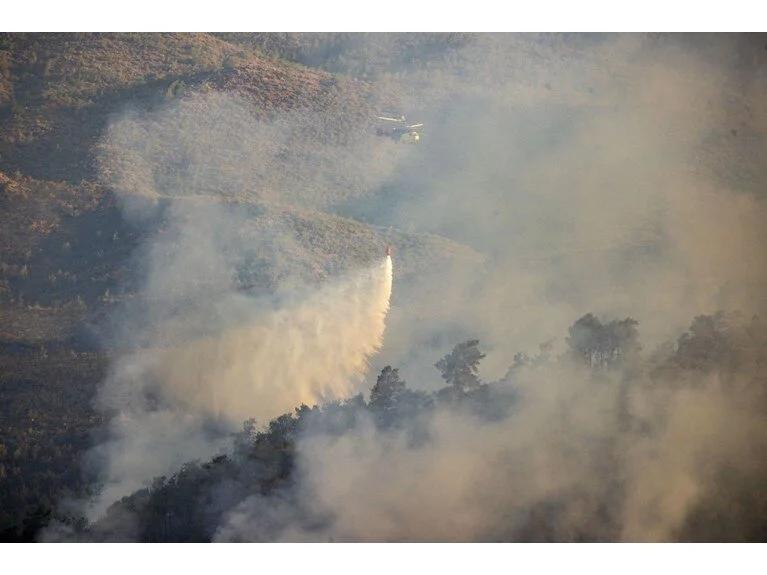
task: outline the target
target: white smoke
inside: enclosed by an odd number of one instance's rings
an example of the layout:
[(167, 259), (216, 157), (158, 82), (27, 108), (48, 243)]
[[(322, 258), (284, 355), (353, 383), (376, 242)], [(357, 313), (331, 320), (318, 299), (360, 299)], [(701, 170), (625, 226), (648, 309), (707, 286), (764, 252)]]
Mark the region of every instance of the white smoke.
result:
[(148, 368), (152, 375), (144, 380), (159, 380), (174, 403), (182, 404), (191, 410), (237, 421), (252, 417), (264, 422), (303, 403), (311, 405), (330, 399), (346, 397), (355, 391), (355, 383), (367, 372), (367, 358), (378, 350), (382, 343), (392, 284), (392, 260), (388, 257), (380, 264), (327, 284), (301, 301), (292, 302), (285, 308), (263, 311), (247, 296), (233, 296), (219, 307), (220, 320), (226, 327), (220, 333), (152, 354)]
[[(504, 373), (514, 352), (559, 334), (582, 312), (637, 317), (652, 342), (676, 335), (694, 315), (724, 307), (763, 311), (765, 207), (762, 191), (745, 185), (761, 171), (724, 178), (737, 165), (716, 147), (741, 157), (765, 151), (763, 137), (744, 128), (734, 137), (734, 119), (752, 106), (762, 114), (754, 87), (728, 102), (735, 75), (700, 51), (655, 45), (651, 38), (623, 35), (586, 50), (516, 37), (484, 37), (466, 56), (476, 55), (465, 75), (437, 68), (423, 83), (398, 81), (411, 108), (434, 109), (424, 145), (395, 173), (387, 155), (339, 154), (321, 194), (308, 193), (302, 185), (317, 175), (279, 161), (275, 144), (293, 143), (293, 133), (254, 124), (243, 107), (233, 106), (222, 134), (200, 105), (187, 104), (171, 121), (138, 121), (110, 134), (122, 164), (106, 154), (117, 186), (149, 198), (187, 197), (227, 188), (235, 195), (311, 207), (344, 205), (339, 183), (361, 180), (359, 198), (342, 213), (380, 224), (446, 235), (490, 256), (485, 275), (448, 263), (423, 282), (422, 298), (402, 301), (401, 322), (393, 323), (396, 352), (385, 358), (419, 385), (402, 356), (409, 354), (431, 369), (429, 335), (469, 331), (496, 351), (483, 365), (483, 374)], [(718, 461), (732, 446), (712, 448), (714, 435), (693, 433), (688, 426), (717, 420), (716, 433), (728, 431), (745, 445), (760, 435), (735, 429), (744, 410), (723, 403), (714, 392), (694, 398), (644, 391), (643, 401), (673, 409), (652, 440), (629, 436), (613, 475), (604, 474), (598, 453), (611, 453), (616, 435), (611, 407), (620, 401), (618, 383), (596, 390), (581, 374), (558, 373), (530, 377), (519, 416), (487, 424), (440, 415), (432, 424), (433, 442), (414, 452), (403, 437), (383, 437), (363, 426), (340, 438), (306, 437), (297, 447), (310, 501), (318, 513), (336, 516), (328, 535), (338, 540), (486, 540), (498, 536), (510, 539), (550, 499), (570, 501), (556, 537), (571, 540), (616, 473), (632, 480), (624, 495), (620, 538), (665, 540), (671, 537), (707, 479), (696, 470), (700, 459)], [(226, 432), (245, 417), (268, 418), (307, 403), (350, 394), (380, 342), (391, 289), (391, 263), (324, 286), (316, 293), (275, 305), (234, 294), (227, 284), (193, 296), (213, 304), (181, 306), (181, 320), (150, 306), (141, 351), (123, 357), (102, 393), (103, 406), (121, 413), (113, 423), (113, 439), (97, 452), (107, 464), (102, 502), (111, 501), (188, 460), (206, 457), (224, 447)], [(180, 285), (227, 276), (217, 257), (221, 246), (199, 247), (207, 222), (199, 219), (181, 239), (182, 253), (172, 262), (157, 260), (150, 272), (150, 297), (167, 293)], [(292, 513), (260, 499), (248, 499), (227, 518), (218, 539), (260, 540), (264, 519)], [(166, 171), (158, 156), (175, 142), (182, 157), (175, 171)], [(413, 257), (410, 273), (425, 278), (423, 258)], [(286, 532), (282, 540), (316, 539), (316, 533)], [(428, 319), (413, 311), (425, 299), (434, 306)], [(388, 177), (376, 199), (366, 196)]]
[[(565, 360), (557, 365), (519, 370), (513, 381), (494, 383), (495, 398), (503, 403), (505, 394), (516, 394), (517, 405), (508, 417), (486, 420), (443, 405), (418, 423), (429, 439), (414, 445), (408, 429), (383, 431), (365, 416), (340, 435), (309, 426), (296, 445), (296, 483), (290, 495), (250, 496), (225, 514), (214, 541), (467, 542), (546, 540), (560, 541), (595, 540), (631, 542), (676, 540), (693, 508), (708, 501), (719, 504), (710, 490), (722, 468), (735, 478), (758, 473), (767, 436), (758, 391), (746, 381), (710, 376), (696, 376), (694, 386), (682, 388), (671, 382), (638, 378), (627, 391), (618, 373), (595, 377), (582, 367)], [(321, 522), (306, 520), (306, 516), (324, 518)]]
[[(97, 395), (97, 408), (110, 417), (108, 439), (92, 449), (88, 461), (100, 478), (100, 493), (87, 505), (90, 519), (100, 517), (112, 503), (146, 485), (151, 479), (176, 472), (186, 461), (206, 459), (226, 449), (234, 432), (241, 430), (243, 420), (254, 418), (261, 425), (303, 403), (311, 405), (354, 394), (368, 368), (368, 358), (381, 347), (392, 288), (392, 263), (390, 258), (327, 280), (320, 286), (301, 286), (301, 272), (309, 264), (323, 263), (296, 236), (295, 221), (281, 217), (272, 201), (283, 202), (304, 194), (308, 181), (325, 191), (313, 194), (317, 201), (339, 201), (333, 194), (348, 187), (333, 176), (348, 174), (355, 185), (374, 186), (382, 174), (352, 157), (356, 154), (368, 157), (366, 143), (353, 147), (323, 142), (325, 124), (334, 125), (332, 109), (319, 114), (308, 110), (282, 114), (273, 122), (260, 122), (245, 99), (210, 91), (148, 111), (128, 110), (110, 125), (96, 149), (101, 180), (115, 191), (127, 221), (157, 233), (136, 252), (137, 285), (125, 288), (130, 294), (122, 311), (111, 317), (104, 330), (109, 346), (120, 351)], [(310, 159), (283, 158), (285, 145), (303, 139), (309, 142)], [(274, 290), (246, 295), (242, 289), (267, 283)], [(253, 273), (278, 275), (276, 282), (252, 280)], [(220, 197), (234, 197), (238, 200), (221, 208)], [(317, 172), (318, 163), (331, 175), (324, 179)], [(375, 162), (384, 171), (392, 169), (389, 162)]]
[[(254, 418), (263, 423), (303, 403), (313, 405), (326, 400), (348, 397), (354, 393), (368, 368), (368, 359), (382, 344), (392, 287), (392, 261), (388, 256), (383, 261), (328, 282), (315, 291), (291, 295), (276, 308), (271, 300), (229, 293), (206, 308), (206, 317), (194, 317), (201, 312), (192, 307), (182, 321), (149, 325), (155, 345), (124, 356), (114, 366), (97, 399), (102, 410), (118, 413), (110, 425), (110, 439), (93, 450), (92, 454), (103, 466), (103, 489), (90, 505), (89, 516), (99, 518), (110, 504), (142, 487), (151, 479), (174, 472), (186, 461), (208, 458), (227, 448), (229, 438), (245, 419)], [(188, 339), (188, 324), (205, 320), (209, 332), (203, 337)]]

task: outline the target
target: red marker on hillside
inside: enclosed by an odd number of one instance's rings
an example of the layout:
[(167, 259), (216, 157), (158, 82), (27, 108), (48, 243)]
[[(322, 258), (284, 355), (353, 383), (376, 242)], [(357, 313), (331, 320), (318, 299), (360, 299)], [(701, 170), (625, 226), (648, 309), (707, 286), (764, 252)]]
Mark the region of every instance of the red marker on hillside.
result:
[(386, 254), (387, 256), (391, 256), (392, 251), (392, 247), (390, 246), (386, 248)]

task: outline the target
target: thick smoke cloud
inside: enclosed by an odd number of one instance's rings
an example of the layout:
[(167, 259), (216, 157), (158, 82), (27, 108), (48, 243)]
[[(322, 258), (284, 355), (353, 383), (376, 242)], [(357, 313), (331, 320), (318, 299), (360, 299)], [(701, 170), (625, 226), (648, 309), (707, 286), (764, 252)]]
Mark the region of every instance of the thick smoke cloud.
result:
[[(423, 87), (402, 97), (414, 107), (424, 109), (425, 131), (423, 153), (403, 170), (378, 204), (368, 203), (364, 215), (380, 223), (443, 234), (474, 247), (491, 258), (484, 275), (446, 275), (440, 289), (447, 300), (464, 302), (453, 316), (504, 358), (563, 332), (572, 319), (587, 310), (615, 316), (631, 316), (640, 321), (648, 346), (678, 335), (694, 315), (721, 308), (758, 312), (765, 308), (760, 286), (766, 273), (763, 254), (765, 214), (761, 162), (755, 158), (765, 153), (764, 112), (756, 87), (764, 78), (764, 67), (747, 67), (735, 57), (736, 38), (709, 36), (710, 45), (680, 36), (663, 38), (629, 35), (562, 41), (514, 35), (481, 36), (476, 44), (465, 49), (466, 69), (445, 68)], [(506, 365), (485, 365), (491, 378), (502, 374)]]
[(101, 145), (102, 176), (116, 188), (128, 221), (155, 231), (135, 253), (136, 293), (100, 328), (117, 357), (96, 399), (98, 409), (113, 416), (106, 441), (94, 447), (88, 459), (101, 484), (99, 495), (87, 504), (90, 518), (99, 518), (110, 504), (146, 485), (151, 479), (176, 472), (186, 461), (206, 459), (226, 450), (243, 421), (254, 417), (261, 425), (302, 403), (312, 405), (355, 393), (368, 368), (367, 360), (382, 344), (392, 287), (392, 261), (387, 257), (373, 263), (353, 265), (309, 290), (297, 277), (285, 276), (272, 292), (242, 293), (243, 276), (254, 273), (252, 262), (279, 267), (277, 250), (297, 243), (288, 230), (249, 225), (248, 216), (265, 213), (263, 207), (216, 203), (217, 196), (244, 193), (258, 199), (269, 161), (283, 140), (307, 124), (303, 116), (285, 117), (278, 124), (259, 125), (241, 101), (215, 94), (168, 106), (150, 114), (127, 113), (112, 125)]
[[(480, 369), (486, 381), (503, 377), (517, 352), (553, 339), (556, 353), (563, 350), (568, 325), (584, 313), (638, 319), (645, 350), (678, 336), (697, 314), (738, 309), (747, 314), (764, 312), (765, 238), (764, 154), (767, 111), (759, 95), (767, 76), (747, 58), (740, 38), (625, 35), (561, 39), (547, 36), (483, 35), (423, 70), (409, 69), (379, 80), (412, 121), (425, 121), (422, 142), (405, 153), (388, 140), (349, 149), (316, 142), (315, 156), (328, 162), (328, 170), (304, 171), (311, 163), (278, 161), (296, 133), (292, 123), (256, 124), (244, 108), (216, 95), (111, 128), (104, 157), (106, 176), (133, 201), (137, 191), (151, 202), (127, 205), (131, 215), (156, 214), (164, 199), (177, 198), (173, 208), (190, 217), (174, 246), (159, 239), (150, 245), (147, 289), (161, 304), (146, 303), (122, 331), (146, 345), (117, 363), (102, 393), (102, 404), (124, 414), (114, 422), (114, 443), (101, 447), (114, 488), (105, 499), (111, 501), (148, 479), (223, 448), (221, 428), (257, 412), (260, 420), (328, 396), (348, 396), (361, 389), (349, 384), (380, 345), (392, 269), (363, 271), (275, 304), (233, 293), (228, 257), (239, 248), (230, 212), (194, 211), (183, 202), (230, 188), (254, 199), (334, 212), (398, 232), (439, 234), (471, 249), (421, 273), (423, 260), (402, 253), (404, 283), (395, 290), (387, 338), (371, 367), (398, 366), (412, 388), (435, 389), (439, 378), (432, 365), (459, 340), (477, 336), (488, 354)], [(217, 540), (424, 541), (577, 540), (581, 534), (608, 540), (669, 540), (678, 536), (691, 510), (713, 491), (722, 467), (756, 474), (750, 463), (767, 440), (756, 392), (705, 374), (683, 389), (670, 377), (662, 386), (642, 373), (629, 391), (619, 378), (597, 378), (565, 361), (557, 366), (523, 369), (494, 392), (516, 397), (513, 413), (492, 422), (440, 407), (423, 425), (430, 440), (415, 447), (406, 433), (383, 432), (364, 420), (339, 437), (310, 427), (299, 438), (296, 485), (280, 498), (249, 497), (231, 508), (216, 533)], [(156, 151), (177, 142), (187, 162), (172, 175)], [(234, 119), (224, 128), (197, 116), (209, 105), (225, 107)], [(327, 195), (319, 199), (302, 194), (301, 183), (320, 175)], [(165, 428), (175, 429), (163, 444), (125, 430)], [(340, 182), (360, 185), (358, 195), (333, 192)], [(319, 113), (300, 122), (329, 126)], [(191, 294), (167, 301), (179, 284)], [(748, 381), (750, 366), (743, 366), (735, 381)], [(278, 246), (303, 247), (279, 236)], [(307, 515), (322, 525), (307, 526)]]
[(374, 189), (395, 170), (398, 155), (396, 149), (378, 146), (368, 138), (362, 138), (370, 120), (351, 126), (341, 105), (332, 101), (318, 103), (319, 109), (301, 109), (271, 113), (265, 118), (248, 96), (221, 92), (203, 85), (181, 100), (156, 104), (153, 109), (130, 109), (114, 119), (97, 148), (96, 159), (102, 179), (118, 192), (126, 217), (140, 220), (150, 215), (159, 198), (218, 197), (291, 204), (305, 208), (322, 208), (349, 201), (350, 190), (364, 194)]
[[(102, 513), (105, 506), (142, 487), (150, 479), (176, 471), (185, 462), (209, 457), (225, 450), (229, 437), (245, 419), (254, 418), (264, 423), (302, 403), (311, 405), (352, 395), (367, 370), (367, 358), (381, 347), (392, 284), (391, 260), (387, 257), (383, 262), (328, 283), (313, 293), (283, 299), (278, 307), (271, 302), (228, 293), (197, 306), (184, 305), (182, 319), (151, 322), (138, 334), (148, 348), (127, 354), (118, 360), (96, 399), (101, 410), (117, 414), (110, 426), (110, 440), (95, 449), (93, 455), (106, 468), (102, 478), (105, 483), (92, 514)], [(173, 270), (154, 271), (159, 276)]]
[[(676, 338), (695, 316), (722, 309), (764, 313), (765, 196), (763, 166), (765, 109), (758, 96), (766, 70), (744, 56), (739, 37), (694, 38), (627, 35), (558, 43), (543, 37), (485, 36), (463, 51), (465, 68), (444, 66), (401, 85), (402, 102), (423, 114), (426, 124), (423, 149), (375, 201), (354, 205), (349, 213), (386, 225), (441, 234), (469, 245), (487, 256), (484, 272), (447, 266), (436, 290), (445, 315), (433, 314), (435, 332), (477, 335), (491, 351), (481, 371), (491, 378), (502, 376), (516, 351), (560, 335), (582, 313), (639, 319), (645, 348)], [(531, 539), (572, 540), (585, 533), (609, 540), (662, 541), (679, 537), (692, 510), (714, 496), (723, 469), (753, 477), (766, 439), (760, 392), (742, 383), (752, 377), (753, 364), (740, 366), (735, 387), (716, 375), (699, 376), (690, 389), (666, 380), (647, 381), (628, 390), (617, 380), (597, 384), (566, 362), (564, 368), (526, 372), (513, 383), (522, 398), (513, 416), (490, 424), (442, 411), (428, 426), (431, 441), (416, 450), (404, 436), (380, 434), (372, 425), (361, 425), (339, 438), (310, 432), (299, 442), (302, 504), (333, 518), (325, 531), (306, 533), (294, 512), (282, 509), (282, 528), (255, 532), (264, 516), (264, 502), (248, 499), (233, 511), (218, 533), (219, 540), (368, 540), (471, 541)], [(429, 341), (427, 320), (417, 327), (404, 322), (389, 334), (394, 341), (411, 336), (408, 357), (381, 352), (376, 365), (398, 364), (412, 385), (436, 376), (430, 365), (455, 342), (446, 337)], [(623, 429), (619, 413), (634, 419), (636, 428)], [(556, 532), (536, 530), (538, 525), (556, 526)]]
[[(231, 509), (216, 534), (216, 541), (472, 541), (671, 541), (684, 536), (688, 516), (697, 506), (720, 505), (721, 472), (737, 477), (759, 477), (767, 436), (759, 394), (745, 389), (742, 375), (736, 387), (717, 376), (700, 377), (693, 387), (680, 387), (657, 381), (633, 381), (630, 391), (621, 385), (619, 373), (596, 378), (581, 366), (567, 362), (560, 365), (525, 369), (493, 391), (500, 402), (513, 393), (518, 403), (508, 416), (490, 421), (460, 410), (443, 407), (420, 425), (427, 430), (428, 440), (414, 446), (410, 430), (384, 432), (366, 418), (341, 436), (310, 427), (299, 441), (298, 482), (287, 501), (284, 494), (274, 498), (250, 497)], [(745, 526), (729, 523), (734, 530), (725, 537), (739, 539)]]

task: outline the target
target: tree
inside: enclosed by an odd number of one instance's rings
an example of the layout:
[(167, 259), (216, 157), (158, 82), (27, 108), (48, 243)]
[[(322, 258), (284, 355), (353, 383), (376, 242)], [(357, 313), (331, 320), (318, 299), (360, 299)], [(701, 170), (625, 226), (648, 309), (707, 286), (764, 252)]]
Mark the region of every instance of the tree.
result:
[(398, 369), (392, 369), (391, 366), (386, 366), (378, 377), (376, 383), (371, 391), (369, 405), (372, 410), (381, 413), (391, 412), (396, 406), (398, 400), (406, 388), (406, 383), (399, 378)]
[(399, 378), (398, 370), (386, 365), (378, 377), (375, 385), (372, 389), (368, 406), (380, 428), (411, 428), (411, 432), (419, 413), (429, 409), (434, 405), (428, 394), (407, 389), (406, 382)]
[(475, 339), (457, 344), (451, 353), (439, 360), (435, 365), (448, 385), (460, 391), (465, 392), (479, 387), (481, 382), (478, 376), (478, 363), (487, 355), (480, 352), (478, 348), (479, 341)]
[(537, 356), (531, 357), (525, 352), (521, 351), (514, 355), (513, 362), (501, 380), (507, 382), (511, 380), (517, 372), (526, 367), (536, 367), (543, 366), (549, 363), (554, 340), (549, 340), (539, 344), (539, 352)]
[(604, 325), (597, 317), (590, 313), (578, 319), (569, 329), (570, 337), (566, 338), (567, 343), (574, 357), (583, 360), (591, 367), (608, 367), (636, 354), (640, 349), (636, 327), (639, 323), (633, 319), (614, 320)]
[(271, 420), (268, 426), (268, 433), (273, 444), (276, 445), (284, 445), (292, 443), (294, 433), (296, 429), (297, 420), (294, 418), (293, 414), (288, 413)]

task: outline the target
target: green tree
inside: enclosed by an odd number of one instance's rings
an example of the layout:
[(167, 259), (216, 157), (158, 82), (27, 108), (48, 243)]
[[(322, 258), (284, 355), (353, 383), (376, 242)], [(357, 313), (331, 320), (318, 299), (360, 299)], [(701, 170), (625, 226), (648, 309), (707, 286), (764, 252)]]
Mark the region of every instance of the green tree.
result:
[(370, 409), (376, 412), (383, 413), (392, 411), (396, 406), (400, 397), (406, 388), (406, 383), (399, 378), (398, 369), (394, 369), (390, 366), (386, 366), (378, 377), (376, 383), (371, 391), (369, 405)]
[(439, 360), (435, 365), (448, 385), (460, 391), (466, 392), (479, 387), (481, 382), (478, 373), (479, 362), (487, 355), (480, 352), (478, 348), (479, 341), (475, 339), (457, 344), (451, 353)]
[(636, 320), (629, 318), (617, 320), (604, 324), (597, 318), (593, 314), (589, 313), (578, 319), (569, 329), (569, 336), (566, 340), (573, 356), (585, 362), (591, 367), (606, 367), (614, 365), (629, 357), (635, 356), (640, 350)]

